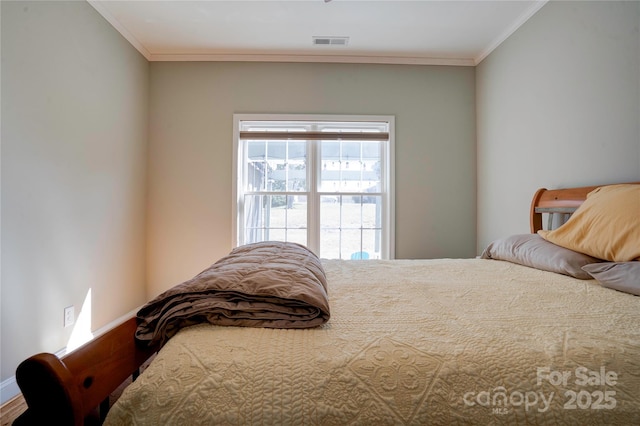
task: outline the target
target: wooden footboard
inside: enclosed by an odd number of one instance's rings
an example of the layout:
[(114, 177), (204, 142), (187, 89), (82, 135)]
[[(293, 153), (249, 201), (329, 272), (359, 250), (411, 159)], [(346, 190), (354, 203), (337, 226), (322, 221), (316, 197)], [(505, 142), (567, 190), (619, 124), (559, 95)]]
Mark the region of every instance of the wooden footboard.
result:
[(66, 425), (100, 424), (106, 414), (109, 395), (130, 376), (136, 376), (140, 366), (155, 353), (157, 348), (140, 346), (135, 340), (136, 319), (133, 317), (67, 355), (61, 358), (49, 353), (41, 353), (28, 358), (19, 365), (16, 372), (16, 379), (29, 408), (13, 425), (51, 424)]

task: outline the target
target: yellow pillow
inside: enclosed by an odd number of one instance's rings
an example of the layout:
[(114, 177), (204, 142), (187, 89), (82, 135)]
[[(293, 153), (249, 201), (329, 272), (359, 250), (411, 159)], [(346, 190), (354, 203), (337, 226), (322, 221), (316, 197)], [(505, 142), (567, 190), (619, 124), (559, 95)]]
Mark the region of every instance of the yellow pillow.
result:
[(616, 262), (623, 262), (635, 260), (640, 260), (640, 184), (621, 184), (597, 188), (588, 194), (586, 199), (566, 223), (555, 230), (549, 231), (537, 231), (543, 238), (557, 245), (601, 259)]

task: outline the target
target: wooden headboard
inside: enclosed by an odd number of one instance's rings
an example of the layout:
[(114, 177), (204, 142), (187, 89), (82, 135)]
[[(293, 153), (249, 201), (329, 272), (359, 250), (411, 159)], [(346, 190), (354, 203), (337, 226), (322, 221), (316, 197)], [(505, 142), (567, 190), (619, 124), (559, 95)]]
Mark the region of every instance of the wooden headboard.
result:
[[(586, 198), (588, 193), (599, 187), (608, 185), (598, 185), (573, 188), (549, 190), (545, 188), (539, 189), (534, 195), (531, 203), (530, 212), (530, 227), (531, 233), (535, 233), (539, 230), (543, 229), (543, 214), (548, 214), (548, 222), (547, 229), (551, 229), (553, 220), (555, 215), (562, 215), (563, 222), (583, 203)], [(632, 182), (637, 184), (638, 182)]]

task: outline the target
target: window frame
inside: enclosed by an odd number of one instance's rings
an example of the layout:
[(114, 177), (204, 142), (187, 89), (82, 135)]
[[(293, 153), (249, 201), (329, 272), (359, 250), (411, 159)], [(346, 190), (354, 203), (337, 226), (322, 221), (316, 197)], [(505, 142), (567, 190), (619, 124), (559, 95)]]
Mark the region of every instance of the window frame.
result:
[[(343, 115), (311, 114), (233, 114), (233, 121), (232, 204), (232, 245), (236, 248), (242, 239), (240, 234), (244, 229), (240, 226), (244, 193), (243, 185), (244, 181), (243, 144), (240, 138), (241, 127), (243, 122), (267, 121), (340, 122), (381, 122), (387, 124), (389, 133), (388, 144), (381, 166), (385, 170), (382, 174), (382, 208), (383, 216), (381, 237), (382, 241), (380, 259), (395, 259), (395, 253), (395, 117), (390, 115)], [(317, 194), (307, 198), (307, 225), (308, 229), (307, 246), (317, 254), (320, 248), (320, 214), (319, 197), (326, 193), (321, 191), (318, 184), (321, 168), (321, 159), (317, 154), (320, 150), (311, 149), (307, 152), (308, 158), (307, 174), (309, 194)]]

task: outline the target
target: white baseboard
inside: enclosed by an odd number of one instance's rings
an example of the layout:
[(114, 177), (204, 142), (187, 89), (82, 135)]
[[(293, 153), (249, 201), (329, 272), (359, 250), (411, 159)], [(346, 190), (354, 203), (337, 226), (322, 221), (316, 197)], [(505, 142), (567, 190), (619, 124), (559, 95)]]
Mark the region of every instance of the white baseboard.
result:
[(5, 380), (0, 383), (0, 405), (4, 404), (19, 394), (20, 390), (15, 379), (15, 375)]
[[(20, 394), (20, 390), (14, 375), (0, 383), (0, 405), (4, 404), (15, 397)], [(139, 307), (100, 328), (92, 333), (94, 339), (102, 334), (127, 320), (137, 313), (140, 308)], [(66, 348), (63, 348), (54, 353), (56, 356), (61, 357), (66, 355)]]

